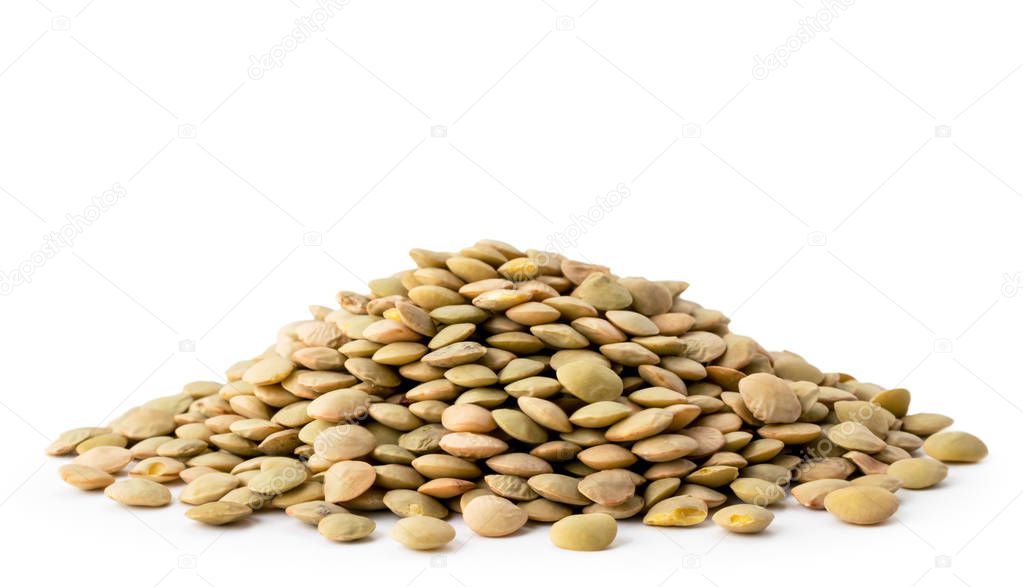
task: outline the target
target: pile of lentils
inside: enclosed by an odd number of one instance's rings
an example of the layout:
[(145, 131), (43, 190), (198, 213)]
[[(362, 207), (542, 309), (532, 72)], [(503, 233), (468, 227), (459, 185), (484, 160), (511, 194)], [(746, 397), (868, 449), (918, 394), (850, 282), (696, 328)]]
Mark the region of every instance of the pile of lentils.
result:
[(521, 251), (500, 241), (484, 240), (456, 253), (411, 250), (416, 268), (369, 282), (369, 296), (344, 290), (336, 295), (339, 308), (311, 306), (311, 317), (282, 326), (273, 347), (227, 368), (226, 382), (198, 381), (185, 384), (181, 392), (134, 408), (106, 426), (65, 431), (47, 450), (49, 455), (78, 455), (59, 470), (63, 480), (81, 490), (99, 490), (125, 506), (161, 507), (173, 501), (169, 486), (184, 484), (178, 495), (189, 518), (204, 524), (229, 524), (262, 511), (281, 510), (333, 541), (356, 541), (373, 534), (376, 524), (366, 513), (387, 510), (398, 516), (390, 535), (409, 549), (439, 549), (454, 539), (456, 530), (444, 519), (458, 511), (471, 531), (488, 538), (513, 534), (529, 521), (551, 523), (550, 540), (561, 549), (600, 550), (614, 543), (618, 520), (637, 517), (652, 527), (700, 526), (708, 518), (729, 532), (758, 533), (774, 521), (770, 507), (791, 495), (802, 507), (826, 510), (847, 524), (880, 524), (898, 510), (898, 491), (929, 488), (946, 478), (949, 463), (980, 461), (988, 452), (983, 442), (969, 433), (945, 431), (953, 419), (936, 413), (909, 413), (910, 392), (862, 382), (845, 373), (824, 372), (791, 351), (768, 352), (752, 338), (731, 332), (728, 317), (685, 298), (688, 283), (615, 276), (609, 268), (538, 250)]

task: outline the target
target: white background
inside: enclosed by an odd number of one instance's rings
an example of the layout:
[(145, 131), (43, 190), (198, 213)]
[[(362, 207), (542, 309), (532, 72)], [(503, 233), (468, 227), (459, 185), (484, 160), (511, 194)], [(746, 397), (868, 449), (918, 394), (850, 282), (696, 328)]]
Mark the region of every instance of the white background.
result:
[[(1018, 3), (857, 2), (817, 17), (822, 5), (806, 0), (735, 3), (536, 0), (515, 2), (372, 2), (356, 0), (329, 15), (310, 0), (139, 2), (107, 0), (8, 0), (0, 8), (0, 268), (8, 279), (0, 305), (4, 378), (0, 416), (5, 461), (0, 483), (0, 536), (4, 581), (147, 586), (379, 581), (387, 585), (521, 585), (540, 576), (649, 586), (770, 584), (811, 580), (850, 586), (869, 576), (895, 586), (996, 585), (1017, 567), (1023, 481), (1019, 460), (1019, 332), (1023, 320), (1022, 149), (1023, 54)], [(210, 530), (184, 518), (180, 504), (160, 511), (131, 511), (63, 484), (41, 449), (65, 427), (96, 424), (150, 397), (175, 393), (186, 380), (215, 378), (230, 363), (263, 350), (281, 323), (304, 316), (307, 303), (332, 303), (334, 292), (409, 267), (408, 248), (458, 249), (486, 236), (607, 264), (620, 274), (689, 280), (689, 297), (733, 316), (733, 328), (770, 348), (798, 350), (820, 367), (914, 392), (914, 410), (944, 412), (988, 442), (992, 456), (980, 466), (957, 466), (939, 489), (903, 493), (898, 518), (873, 529), (851, 527), (788, 501), (765, 536), (729, 536), (713, 525), (669, 531), (622, 523), (615, 548), (595, 555), (550, 548), (542, 525), (505, 540), (474, 538), (457, 519), (457, 542), (437, 555), (407, 552), (387, 538), (392, 519), (379, 515), (376, 537), (361, 544), (334, 545), (284, 515), (259, 515), (243, 527)], [(302, 18), (327, 21), (254, 80), (249, 59), (277, 50)], [(74, 224), (96, 197), (119, 184), (126, 193), (92, 222)], [(754, 78), (754, 65), (789, 42), (784, 66)], [(64, 230), (74, 237), (47, 258), (37, 256), (47, 233)], [(829, 20), (827, 30), (796, 37), (806, 17)], [(614, 207), (600, 204), (613, 189), (628, 194)]]

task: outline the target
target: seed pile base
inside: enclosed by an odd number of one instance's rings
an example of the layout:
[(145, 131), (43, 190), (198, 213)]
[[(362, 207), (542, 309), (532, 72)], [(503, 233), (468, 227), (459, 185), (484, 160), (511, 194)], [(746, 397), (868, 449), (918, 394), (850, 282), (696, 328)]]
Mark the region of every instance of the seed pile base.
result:
[(228, 524), (259, 511), (280, 509), (335, 541), (356, 541), (374, 533), (375, 522), (361, 513), (387, 509), (402, 518), (392, 529), (392, 538), (413, 549), (439, 549), (456, 535), (445, 519), (454, 510), (480, 536), (511, 535), (529, 521), (552, 523), (550, 538), (557, 547), (600, 551), (614, 542), (617, 519), (636, 517), (653, 526), (696, 526), (709, 517), (728, 532), (757, 533), (773, 522), (770, 506), (791, 496), (804, 507), (827, 510), (847, 523), (869, 525), (884, 521), (898, 509), (897, 491), (934, 486), (948, 474), (947, 462), (976, 462), (988, 454), (983, 442), (966, 432), (943, 432), (953, 420), (933, 412), (909, 414), (910, 392), (859, 381), (849, 374), (822, 371), (796, 353), (767, 351), (752, 338), (731, 332), (729, 318), (684, 297), (688, 283), (615, 276), (607, 267), (575, 261), (551, 252), (518, 249), (500, 241), (484, 240), (455, 254), (412, 249), (416, 268), (370, 282), (368, 295), (345, 291), (337, 294), (339, 309), (311, 305), (311, 317), (282, 326), (272, 347), (227, 369), (225, 382), (199, 381), (186, 384), (180, 394), (155, 399), (122, 415), (108, 426), (68, 430), (46, 450), (50, 455), (78, 455), (59, 471), (65, 481), (83, 490), (103, 489), (108, 497), (129, 506), (165, 506), (173, 500), (168, 486), (184, 481), (178, 500), (193, 506), (186, 516), (206, 524)]

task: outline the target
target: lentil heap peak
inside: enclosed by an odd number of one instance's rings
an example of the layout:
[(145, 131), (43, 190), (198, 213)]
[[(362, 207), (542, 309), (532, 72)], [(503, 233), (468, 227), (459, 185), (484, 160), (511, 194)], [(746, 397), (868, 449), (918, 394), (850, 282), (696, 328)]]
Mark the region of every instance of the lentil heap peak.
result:
[(988, 452), (982, 441), (966, 432), (942, 432), (953, 420), (937, 413), (909, 413), (910, 392), (858, 381), (845, 373), (824, 372), (791, 351), (767, 352), (752, 338), (731, 332), (729, 318), (683, 297), (688, 283), (615, 276), (607, 267), (575, 261), (554, 253), (519, 249), (487, 239), (454, 254), (415, 249), (410, 254), (417, 268), (369, 282), (371, 293), (338, 292), (339, 309), (311, 305), (311, 318), (284, 325), (269, 350), (228, 367), (225, 382), (191, 381), (176, 395), (156, 399), (127, 412), (107, 426), (68, 430), (46, 450), (51, 455), (78, 455), (60, 470), (61, 479), (82, 490), (103, 490), (108, 497), (129, 506), (160, 507), (173, 501), (168, 486), (184, 482), (177, 499), (192, 506), (185, 515), (205, 524), (229, 524), (261, 510), (281, 510), (333, 541), (361, 540), (376, 530), (366, 513), (386, 509), (403, 518), (392, 527), (391, 537), (411, 549), (435, 549), (455, 539), (455, 531), (443, 518), (460, 511), (469, 529), (485, 537), (515, 534), (528, 521), (553, 523), (549, 537), (559, 548), (600, 551), (614, 542), (618, 519), (637, 517), (650, 526), (696, 526), (709, 517), (725, 531), (759, 533), (775, 519), (768, 507), (791, 496), (804, 507), (827, 510), (848, 524), (877, 524), (898, 509), (897, 490), (932, 487), (948, 475), (947, 463), (980, 461)]

